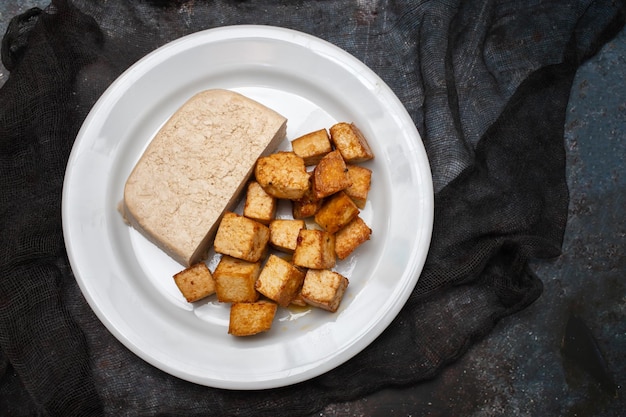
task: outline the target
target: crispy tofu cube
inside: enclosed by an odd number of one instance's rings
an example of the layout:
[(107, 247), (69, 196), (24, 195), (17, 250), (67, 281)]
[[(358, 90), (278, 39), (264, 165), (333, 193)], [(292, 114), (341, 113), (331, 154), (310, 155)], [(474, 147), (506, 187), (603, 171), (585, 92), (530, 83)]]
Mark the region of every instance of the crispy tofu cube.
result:
[(298, 292), (292, 301), (291, 300), (290, 306), (303, 307), (309, 306), (308, 305), (301, 295), (301, 292)]
[(185, 298), (189, 302), (194, 302), (204, 298), (215, 293), (215, 282), (209, 269), (205, 263), (201, 262), (193, 265), (179, 272), (173, 276), (175, 283)]
[(312, 185), (313, 194), (315, 198), (320, 199), (345, 189), (351, 185), (346, 164), (339, 151), (336, 150), (323, 157), (313, 170)]
[(309, 176), (302, 158), (294, 153), (282, 151), (259, 158), (255, 167), (255, 174), (256, 180), (268, 194), (277, 198), (291, 200), (301, 198), (309, 188)]
[(256, 282), (256, 290), (283, 307), (287, 307), (300, 291), (305, 276), (305, 272), (284, 259), (273, 254), (269, 257)]
[(335, 245), (335, 235), (326, 231), (309, 229), (302, 229), (299, 233), (295, 250), (293, 256), (292, 261), (294, 265), (306, 268), (321, 269), (328, 269), (334, 267), (336, 262)]
[(271, 221), (269, 225), (270, 233), (270, 245), (276, 249), (287, 253), (292, 254), (296, 247), (298, 235), (300, 230), (306, 227), (304, 220), (294, 219), (276, 219)]
[(228, 333), (234, 336), (249, 336), (270, 330), (274, 319), (277, 308), (277, 304), (263, 300), (252, 303), (233, 303), (230, 310), (229, 325)]
[(358, 165), (348, 164), (347, 166), (348, 172), (348, 176), (351, 182), (350, 186), (344, 190), (349, 197), (353, 200), (359, 209), (363, 209), (366, 203), (368, 194), (371, 186), (371, 181), (372, 171), (369, 169)]
[(335, 251), (339, 259), (342, 260), (349, 256), (356, 248), (366, 241), (369, 240), (372, 232), (371, 228), (365, 223), (361, 217), (357, 217), (336, 233)]
[(301, 293), (302, 299), (309, 305), (327, 310), (331, 312), (336, 312), (340, 304), (349, 282), (347, 278), (336, 272), (328, 270), (317, 270), (309, 269), (306, 274)]
[(276, 198), (266, 193), (257, 181), (253, 181), (248, 184), (243, 212), (244, 216), (266, 225), (275, 217), (277, 202)]
[(335, 147), (341, 154), (347, 163), (353, 163), (362, 162), (373, 159), (374, 155), (367, 141), (360, 130), (352, 123), (339, 122), (330, 128), (331, 140)]
[(216, 234), (214, 242), (214, 248), (216, 252), (227, 255), (250, 262), (256, 262), (266, 253), (269, 240), (269, 228), (259, 222), (231, 212), (226, 212), (221, 221)]
[(306, 166), (316, 165), (321, 159), (324, 156), (333, 150), (328, 132), (325, 128), (301, 136), (291, 141), (293, 153), (303, 158)]
[(329, 198), (323, 205), (314, 217), (316, 223), (325, 230), (330, 233), (334, 233), (340, 230), (358, 216), (360, 212), (353, 200), (344, 192), (340, 191)]
[(250, 262), (228, 256), (222, 256), (213, 274), (218, 301), (223, 302), (253, 302), (258, 300), (259, 294), (256, 290), (255, 285), (261, 270), (261, 262)]
[(296, 200), (292, 200), (292, 214), (295, 219), (303, 219), (314, 216), (322, 205), (324, 199), (319, 199), (315, 197), (312, 188), (312, 178), (313, 174), (311, 171), (310, 176), (310, 187), (301, 198)]

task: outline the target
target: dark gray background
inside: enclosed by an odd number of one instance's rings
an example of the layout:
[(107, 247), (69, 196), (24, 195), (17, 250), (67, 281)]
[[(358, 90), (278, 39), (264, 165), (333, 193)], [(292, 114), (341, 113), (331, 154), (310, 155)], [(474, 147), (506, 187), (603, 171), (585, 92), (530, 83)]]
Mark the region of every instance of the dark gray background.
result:
[[(581, 67), (574, 82), (568, 109), (564, 140), (568, 156), (567, 175), (570, 192), (569, 217), (562, 254), (557, 260), (533, 264), (544, 285), (544, 292), (538, 301), (522, 312), (501, 321), (489, 336), (471, 348), (467, 354), (432, 381), (400, 390), (385, 390), (356, 402), (328, 405), (319, 416), (498, 416), (505, 415), (528, 416), (618, 416), (625, 410), (624, 387), (626, 380), (626, 244), (626, 112), (626, 29), (606, 45), (598, 55)], [(606, 394), (591, 377), (564, 363), (560, 349), (566, 322), (571, 313), (579, 315), (591, 330), (618, 386), (617, 397)], [(21, 0), (12, 2), (0, 1), (0, 30), (3, 34), (11, 18), (31, 7), (45, 7), (49, 1)], [(0, 65), (0, 86), (8, 79), (9, 73)]]

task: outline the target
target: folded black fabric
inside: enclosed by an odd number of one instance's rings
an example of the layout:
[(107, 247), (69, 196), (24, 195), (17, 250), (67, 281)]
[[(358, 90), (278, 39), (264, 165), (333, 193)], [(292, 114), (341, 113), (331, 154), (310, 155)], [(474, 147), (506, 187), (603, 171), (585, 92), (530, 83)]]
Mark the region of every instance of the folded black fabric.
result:
[[(520, 2), (470, 0), (466, 1), (242, 1), (54, 0), (45, 10), (35, 9), (14, 18), (2, 42), (2, 59), (11, 76), (0, 91), (0, 411), (8, 415), (130, 415), (308, 415), (330, 403), (358, 398), (383, 387), (420, 382), (436, 375), (441, 368), (463, 354), (471, 344), (488, 333), (498, 320), (530, 305), (541, 293), (542, 283), (527, 266), (530, 259), (558, 256), (567, 215), (563, 126), (572, 79), (579, 65), (591, 56), (625, 24), (625, 1), (600, 0)], [(246, 392), (218, 390), (188, 383), (152, 367), (128, 351), (100, 324), (79, 291), (66, 255), (61, 226), (61, 194), (66, 163), (78, 129), (95, 101), (119, 74), (142, 56), (171, 40), (202, 29), (243, 23), (276, 25), (310, 33), (338, 45), (362, 60), (388, 83), (407, 108), (422, 135), (430, 159), (436, 193), (434, 235), (428, 260), (415, 290), (396, 320), (373, 344), (347, 363), (313, 380), (280, 389)]]

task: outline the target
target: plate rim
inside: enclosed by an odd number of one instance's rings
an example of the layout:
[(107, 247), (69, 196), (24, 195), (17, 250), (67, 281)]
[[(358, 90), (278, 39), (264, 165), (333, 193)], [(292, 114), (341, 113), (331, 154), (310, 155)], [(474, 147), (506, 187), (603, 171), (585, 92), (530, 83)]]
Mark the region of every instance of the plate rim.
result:
[[(370, 338), (361, 337), (356, 341), (358, 345), (356, 352), (339, 357), (335, 356), (333, 361), (324, 362), (325, 366), (317, 366), (315, 370), (302, 373), (284, 380), (274, 380), (255, 381), (250, 384), (232, 383), (228, 381), (211, 379), (211, 384), (204, 380), (195, 380), (181, 373), (167, 363), (157, 362), (155, 358), (142, 350), (126, 335), (122, 334), (99, 307), (79, 273), (78, 261), (73, 256), (69, 216), (69, 192), (66, 187), (70, 182), (76, 160), (80, 156), (75, 150), (79, 147), (84, 135), (104, 107), (119, 98), (116, 94), (120, 87), (132, 82), (134, 77), (142, 75), (157, 63), (168, 60), (168, 52), (186, 45), (182, 50), (191, 49), (198, 45), (226, 39), (235, 40), (255, 38), (277, 40), (291, 42), (295, 39), (305, 40), (321, 47), (329, 49), (362, 70), (368, 72), (368, 76), (376, 80), (391, 94), (386, 97), (395, 101), (397, 106), (405, 112), (404, 118), (411, 119), (403, 104), (387, 84), (372, 70), (350, 53), (323, 39), (297, 30), (267, 25), (229, 25), (198, 31), (167, 43), (144, 56), (119, 75), (100, 96), (86, 117), (77, 135), (67, 162), (62, 193), (62, 209), (63, 231), (67, 253), (72, 271), (79, 286), (90, 307), (109, 332), (133, 353), (154, 366), (176, 377), (202, 385), (220, 388), (242, 390), (276, 388), (304, 381), (325, 373), (347, 361), (364, 349), (378, 337), (397, 316), (415, 287), (423, 268), (432, 236), (434, 213), (434, 198), (432, 178), (423, 142), (417, 128), (413, 125), (420, 142), (416, 144), (423, 165), (420, 169), (429, 171), (424, 184), (427, 199), (425, 203), (427, 211), (421, 214), (427, 219), (425, 223), (426, 229), (422, 231), (422, 238), (427, 240), (427, 247), (415, 264), (417, 268), (416, 276), (409, 282), (403, 283), (411, 288), (402, 291), (402, 297), (398, 300), (400, 307), (391, 314), (387, 314), (384, 319), (378, 322), (377, 331), (365, 333)], [(243, 32), (250, 33), (250, 36), (242, 36)], [(305, 46), (300, 43), (296, 42), (297, 46)]]

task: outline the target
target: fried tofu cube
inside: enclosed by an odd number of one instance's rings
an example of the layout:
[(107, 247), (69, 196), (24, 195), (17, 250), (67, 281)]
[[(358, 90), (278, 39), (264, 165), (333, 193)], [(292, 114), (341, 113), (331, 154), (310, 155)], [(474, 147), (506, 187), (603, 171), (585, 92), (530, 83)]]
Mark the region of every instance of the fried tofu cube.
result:
[(272, 254), (269, 257), (256, 282), (256, 290), (282, 307), (287, 307), (300, 291), (305, 276), (305, 272), (279, 256)]
[(306, 274), (301, 293), (302, 299), (309, 305), (327, 310), (331, 312), (336, 312), (340, 304), (349, 282), (347, 278), (336, 272), (329, 270), (317, 270), (309, 269)]
[(303, 158), (306, 166), (316, 165), (321, 159), (324, 156), (333, 150), (332, 147), (327, 129), (324, 128), (301, 136), (291, 141), (293, 153)]
[(315, 197), (312, 188), (312, 178), (313, 174), (311, 171), (310, 176), (310, 187), (301, 198), (296, 200), (292, 200), (292, 215), (294, 219), (303, 219), (314, 216), (321, 207), (323, 203), (323, 199), (319, 199)]
[(173, 276), (175, 283), (185, 298), (189, 302), (194, 302), (204, 298), (215, 293), (215, 282), (209, 269), (205, 263), (201, 262), (193, 265), (179, 272)]
[(215, 282), (215, 288), (217, 296), (219, 302), (253, 302), (258, 300), (259, 294), (256, 290), (255, 285), (261, 270), (261, 262), (250, 262), (225, 255), (220, 260), (213, 274)]
[(308, 305), (301, 295), (301, 291), (300, 293), (299, 291), (289, 305), (299, 307), (304, 307), (308, 306)]
[(346, 164), (339, 151), (335, 150), (323, 157), (313, 170), (312, 184), (313, 196), (318, 199), (326, 197), (337, 192), (345, 189), (351, 185)]
[(281, 151), (258, 159), (255, 168), (255, 176), (256, 180), (268, 194), (276, 198), (293, 200), (301, 198), (309, 188), (309, 175), (306, 169), (303, 158), (292, 152)]
[(259, 183), (255, 181), (251, 181), (248, 185), (246, 194), (246, 198), (243, 210), (243, 215), (246, 217), (266, 225), (275, 217), (277, 202), (276, 198), (266, 193)]
[(214, 248), (216, 252), (227, 255), (250, 262), (256, 262), (266, 253), (269, 240), (269, 228), (258, 222), (232, 212), (226, 212), (221, 221), (216, 234), (214, 242)]
[(269, 225), (270, 233), (270, 238), (269, 242), (272, 247), (286, 253), (292, 254), (296, 247), (298, 235), (300, 230), (306, 227), (304, 220), (294, 219), (276, 219), (271, 221)]
[(370, 227), (365, 222), (361, 217), (357, 217), (335, 234), (336, 237), (335, 250), (337, 257), (342, 260), (349, 256), (355, 249), (370, 238), (372, 231)]
[(355, 163), (362, 162), (373, 159), (374, 155), (366, 139), (358, 128), (352, 123), (341, 122), (331, 126), (330, 130), (331, 140), (335, 147), (341, 154), (347, 163)]
[(329, 198), (323, 205), (314, 217), (316, 223), (326, 231), (330, 233), (334, 233), (340, 230), (358, 216), (360, 212), (353, 200), (344, 192), (340, 191)]
[(335, 245), (335, 235), (326, 231), (311, 229), (302, 229), (299, 233), (295, 250), (293, 256), (292, 261), (294, 265), (306, 268), (321, 269), (328, 269), (334, 267), (336, 262)]
[(348, 176), (352, 184), (344, 190), (349, 197), (353, 200), (359, 209), (363, 209), (366, 203), (368, 194), (371, 187), (371, 180), (372, 172), (370, 169), (360, 166), (351, 164), (347, 164)]
[(277, 310), (277, 305), (269, 301), (263, 300), (258, 302), (248, 303), (233, 303), (230, 308), (229, 325), (228, 333), (234, 336), (249, 336), (270, 330)]

